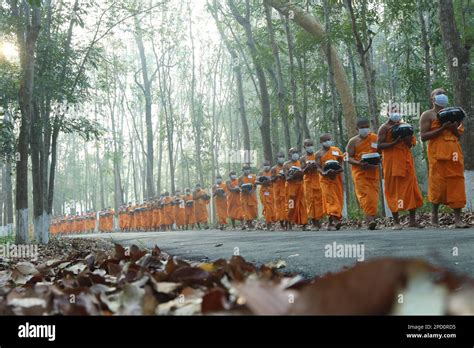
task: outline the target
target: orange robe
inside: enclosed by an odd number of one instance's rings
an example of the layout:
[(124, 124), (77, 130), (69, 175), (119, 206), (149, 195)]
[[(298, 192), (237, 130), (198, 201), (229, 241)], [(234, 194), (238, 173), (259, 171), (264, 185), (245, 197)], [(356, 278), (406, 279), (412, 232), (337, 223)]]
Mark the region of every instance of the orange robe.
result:
[(220, 183), (222, 184), (216, 184), (213, 189), (213, 193), (217, 189), (223, 189), (226, 194), (226, 195), (222, 197), (218, 195), (214, 196), (214, 200), (218, 219), (220, 224), (223, 225), (227, 224), (227, 220), (228, 216), (227, 211), (227, 188), (225, 183)]
[[(427, 149), (429, 166), (428, 199), (431, 203), (438, 204), (444, 204), (454, 209), (459, 209), (465, 207), (466, 203), (466, 197), (464, 171), (464, 157), (461, 145), (458, 138), (449, 130), (444, 130), (439, 136), (428, 141), (428, 145)], [(431, 124), (431, 130), (442, 127), (438, 119), (434, 119)], [(461, 134), (464, 130), (463, 125), (458, 130)]]
[[(318, 220), (322, 219), (324, 215), (323, 205), (322, 194), (320, 183), (320, 176), (316, 168), (304, 175), (304, 189), (308, 214), (308, 218)], [(306, 156), (306, 162), (315, 161), (315, 153)]]
[[(278, 221), (276, 219), (276, 214), (274, 194), (273, 183), (270, 183), (268, 186), (260, 185), (259, 196), (261, 202), (263, 206), (263, 214), (267, 223)], [(271, 178), (271, 171), (261, 173), (261, 175)]]
[[(343, 200), (344, 195), (343, 188), (342, 173), (338, 173), (336, 178), (332, 179), (326, 176), (320, 176), (320, 183), (322, 192), (323, 204), (325, 214), (335, 217), (339, 219), (342, 218), (342, 213), (344, 201)], [(333, 146), (320, 158), (321, 166), (324, 166), (324, 163), (329, 160), (338, 160), (343, 158), (344, 156), (342, 152), (339, 148)]]
[[(241, 192), (240, 195), (244, 216), (244, 219), (248, 221), (256, 219), (258, 215), (258, 204), (255, 190), (254, 192), (248, 193)], [(242, 184), (252, 183), (254, 190), (255, 186), (256, 176), (252, 174), (242, 176)]]
[[(392, 213), (415, 209), (423, 205), (423, 198), (420, 191), (416, 175), (414, 160), (411, 150), (404, 142), (400, 142), (395, 145), (382, 151), (382, 160), (384, 175), (384, 191), (388, 205)], [(391, 131), (387, 132), (387, 142), (393, 142), (394, 139)], [(416, 145), (416, 139), (413, 135), (412, 143)]]
[(179, 200), (179, 203), (174, 206), (175, 208), (175, 221), (177, 226), (180, 227), (186, 225), (186, 217), (185, 206), (184, 197), (182, 196), (177, 196), (176, 195), (175, 200)]
[(163, 205), (164, 203), (163, 212), (163, 217), (162, 224), (165, 225), (172, 225), (174, 222), (174, 207), (171, 203), (173, 202), (173, 198), (168, 196), (163, 198)]
[(281, 221), (286, 221), (288, 218), (288, 207), (286, 197), (286, 187), (285, 189), (286, 182), (284, 178), (279, 175), (283, 172), (283, 165), (277, 164), (273, 169), (277, 178), (273, 183), (274, 195), (276, 216), (276, 220)]
[[(240, 197), (240, 192), (235, 192), (229, 191), (227, 197), (227, 212), (229, 217), (233, 220), (244, 220), (242, 205)], [(234, 188), (238, 187), (238, 179), (234, 179), (236, 180), (230, 181), (230, 188)]]
[(198, 198), (207, 194), (205, 190), (203, 189), (199, 189), (201, 190), (195, 192), (195, 214), (196, 222), (199, 223), (207, 223), (208, 221), (208, 216), (207, 205), (209, 204), (209, 200), (206, 200), (202, 198)]
[(153, 209), (153, 213), (154, 227), (155, 230), (160, 228), (161, 224), (160, 218), (161, 218), (160, 210), (158, 206), (156, 204), (158, 203), (155, 203), (155, 205)]
[[(302, 225), (306, 225), (308, 221), (307, 209), (306, 205), (304, 189), (304, 183), (303, 178), (296, 180), (286, 181), (285, 187), (286, 189), (286, 198), (288, 209), (288, 220), (295, 224)], [(291, 163), (291, 166), (302, 168), (300, 160)]]
[(119, 223), (121, 231), (124, 231), (126, 229), (127, 221), (127, 212), (125, 210), (121, 210), (119, 213)]
[[(185, 201), (186, 223), (186, 225), (192, 225), (196, 223), (195, 210), (194, 202), (193, 200), (193, 196), (191, 192), (190, 194), (186, 195), (184, 199)], [(193, 203), (194, 204), (190, 205), (186, 204), (186, 202), (190, 202), (189, 201), (193, 201)]]
[[(379, 168), (370, 167), (366, 170), (362, 169), (362, 167), (356, 165), (352, 165), (352, 175), (355, 187), (355, 192), (359, 203), (366, 216), (375, 216), (377, 213), (379, 198)], [(355, 149), (354, 159), (360, 161), (363, 154), (372, 153), (377, 153), (377, 134), (371, 133), (356, 146)]]

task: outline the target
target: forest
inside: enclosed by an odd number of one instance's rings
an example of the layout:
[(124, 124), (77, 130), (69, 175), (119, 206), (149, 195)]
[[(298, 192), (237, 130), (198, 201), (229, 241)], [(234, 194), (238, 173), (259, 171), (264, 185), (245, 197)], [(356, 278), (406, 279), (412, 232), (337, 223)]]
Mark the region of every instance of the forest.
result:
[[(17, 243), (28, 242), (29, 229), (33, 227), (36, 240), (47, 243), (52, 217), (113, 208), (116, 212), (124, 204), (142, 202), (165, 191), (174, 192), (200, 184), (209, 189), (219, 174), (226, 178), (231, 170), (241, 173), (244, 156), (256, 171), (266, 159), (275, 163), (277, 153), (295, 147), (301, 150), (305, 139), (312, 138), (318, 147), (321, 134), (331, 133), (338, 148), (345, 149), (350, 138), (357, 134), (357, 118), (367, 118), (375, 131), (386, 121), (388, 104), (399, 103), (406, 122), (413, 124), (418, 135), (420, 113), (431, 108), (430, 92), (439, 86), (446, 90), (452, 105), (460, 106), (472, 117), (474, 76), (471, 58), (474, 35), (474, 2), (465, 0), (183, 0), (0, 0), (0, 158), (1, 174), (0, 225), (12, 227), (15, 221)], [(474, 123), (467, 117), (463, 139), (468, 205), (472, 210), (474, 156)], [(427, 189), (426, 145), (419, 140), (413, 151), (418, 179), (424, 195)], [(347, 215), (353, 218), (361, 215), (348, 169), (344, 174)]]

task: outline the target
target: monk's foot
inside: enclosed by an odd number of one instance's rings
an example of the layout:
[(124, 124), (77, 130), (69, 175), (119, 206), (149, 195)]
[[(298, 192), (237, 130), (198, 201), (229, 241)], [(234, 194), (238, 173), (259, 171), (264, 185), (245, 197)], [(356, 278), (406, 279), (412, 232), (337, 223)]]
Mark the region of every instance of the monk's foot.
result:
[(415, 222), (416, 223), (411, 223), (407, 226), (411, 228), (415, 228), (422, 229), (426, 227), (423, 224)]
[(335, 226), (336, 231), (337, 230), (341, 230), (340, 229), (342, 225), (342, 222), (338, 221)]
[(437, 216), (432, 216), (430, 221), (432, 226), (436, 228), (437, 228), (441, 225), (439, 225), (439, 221)]
[(399, 223), (394, 223), (393, 228), (392, 226), (392, 230), (402, 230), (403, 228), (401, 224)]
[(373, 220), (369, 222), (368, 225), (369, 230), (375, 230), (377, 226), (377, 222), (374, 220)]
[(335, 231), (336, 229), (334, 225), (332, 224), (328, 224), (327, 229), (329, 231)]
[(310, 229), (310, 227), (309, 229), (307, 225), (303, 225), (302, 227), (302, 231), (309, 231)]
[(468, 228), (471, 227), (467, 224), (461, 221), (459, 221), (455, 223), (455, 228), (460, 229)]
[(319, 231), (320, 229), (321, 228), (316, 225), (313, 225), (312, 227), (312, 231)]
[(243, 225), (242, 225), (241, 229), (244, 230), (248, 229), (247, 228), (247, 226)]

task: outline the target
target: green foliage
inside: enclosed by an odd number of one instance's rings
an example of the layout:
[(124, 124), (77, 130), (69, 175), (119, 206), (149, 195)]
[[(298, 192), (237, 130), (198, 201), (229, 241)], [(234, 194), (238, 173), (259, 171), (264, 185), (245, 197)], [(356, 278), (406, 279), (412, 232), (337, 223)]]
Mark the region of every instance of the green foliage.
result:
[(89, 119), (85, 117), (78, 117), (76, 118), (63, 118), (61, 125), (61, 131), (67, 134), (75, 133), (77, 134), (86, 141), (90, 141), (94, 139), (99, 139), (101, 135), (105, 134), (105, 129), (97, 122)]
[(3, 160), (11, 158), (13, 156), (15, 148), (15, 138), (13, 132), (13, 125), (9, 122), (5, 122), (0, 118), (0, 159)]

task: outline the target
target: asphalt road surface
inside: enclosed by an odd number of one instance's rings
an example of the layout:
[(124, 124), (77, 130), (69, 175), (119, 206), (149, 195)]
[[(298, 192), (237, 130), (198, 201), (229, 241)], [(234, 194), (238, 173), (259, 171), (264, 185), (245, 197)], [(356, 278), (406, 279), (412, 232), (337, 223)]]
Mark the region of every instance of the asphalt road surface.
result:
[[(221, 258), (229, 258), (237, 252), (248, 261), (260, 264), (284, 260), (287, 266), (281, 270), (287, 272), (295, 272), (307, 277), (313, 277), (331, 271), (339, 271), (345, 266), (349, 266), (362, 259), (367, 260), (380, 257), (422, 258), (440, 266), (473, 276), (474, 272), (474, 228), (460, 230), (450, 229), (416, 229), (407, 229), (400, 231), (385, 230), (371, 231), (364, 230), (320, 231), (224, 231), (216, 230), (124, 233), (92, 234), (77, 236), (85, 238), (98, 238), (109, 239), (124, 246), (134, 244), (143, 247), (151, 247), (157, 245), (169, 254), (196, 261), (211, 261)], [(341, 246), (347, 251), (341, 255)], [(329, 251), (335, 251), (331, 258)]]

